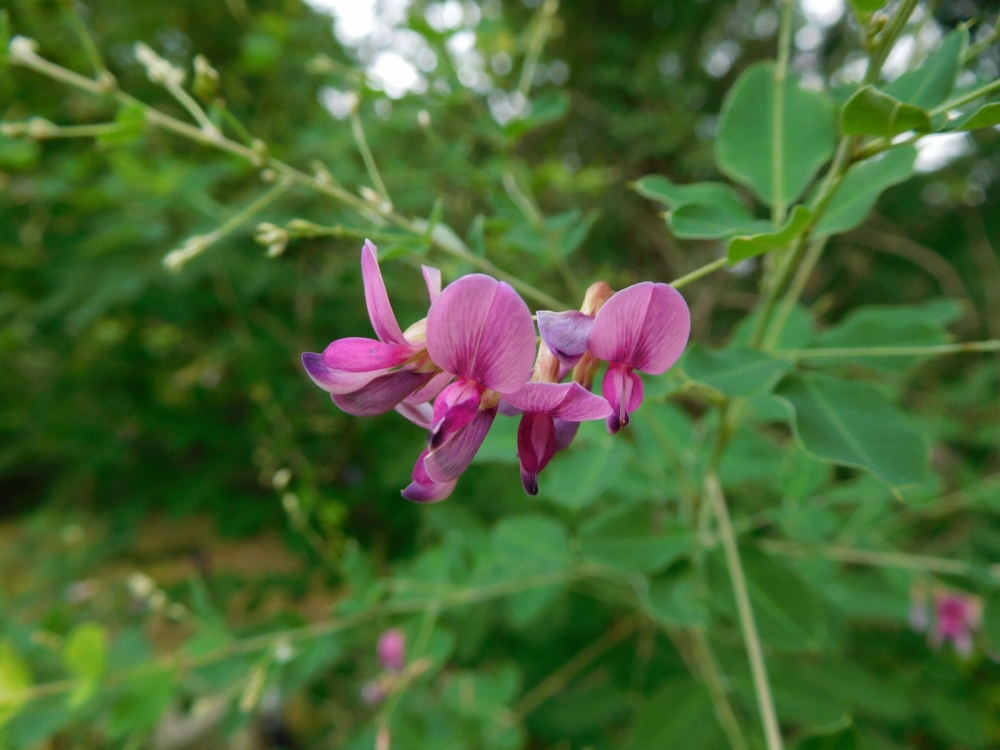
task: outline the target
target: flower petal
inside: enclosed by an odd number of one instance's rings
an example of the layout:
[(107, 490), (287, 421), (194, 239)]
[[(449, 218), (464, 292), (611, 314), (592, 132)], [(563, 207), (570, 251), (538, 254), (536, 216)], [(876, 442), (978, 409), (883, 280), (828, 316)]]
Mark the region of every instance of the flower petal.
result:
[(446, 287), (430, 308), (427, 326), (427, 348), (433, 362), (443, 370), (474, 381), (494, 391), (505, 393), (516, 390), (530, 378), (535, 352), (535, 330), (528, 307), (513, 288), (486, 275), (472, 274), (461, 278)]
[(432, 451), (437, 448), (454, 434), (472, 422), (480, 409), (482, 398), (480, 387), (471, 381), (462, 379), (446, 388), (435, 401), (432, 425), (429, 437), (429, 447)]
[(412, 394), (406, 401), (413, 404), (420, 404), (434, 400), (449, 383), (454, 378), (450, 373), (438, 373), (427, 385)]
[(579, 430), (580, 422), (554, 419), (554, 426), (557, 440), (556, 448), (557, 452), (567, 449), (571, 445)]
[(402, 491), (402, 496), (411, 501), (421, 503), (429, 503), (438, 502), (445, 499), (451, 495), (457, 483), (457, 479), (441, 482), (434, 482), (428, 475), (425, 468), (425, 461), (429, 452), (424, 449), (417, 461), (412, 476), (413, 480), (409, 486)]
[(549, 415), (527, 412), (523, 416), (518, 429), (518, 451), (522, 484), (527, 494), (534, 496), (538, 494), (538, 475), (545, 467), (556, 452), (557, 440), (553, 420)]
[(330, 367), (322, 354), (310, 353), (304, 353), (301, 358), (305, 369), (310, 378), (322, 389), (333, 394), (345, 394), (353, 392), (364, 386), (372, 380), (385, 372), (380, 370), (368, 372), (348, 372)]
[(419, 403), (412, 403), (409, 397), (394, 407), (396, 411), (414, 424), (424, 429), (430, 430), (432, 424), (433, 414), (433, 408), (431, 404), (427, 402)]
[(386, 344), (374, 339), (351, 337), (334, 341), (323, 351), (323, 356), (330, 368), (352, 372), (367, 372), (392, 368), (402, 364), (412, 357), (417, 350), (411, 345)]
[(686, 302), (677, 290), (667, 284), (643, 282), (620, 291), (611, 297), (596, 316), (589, 340), (589, 349), (594, 356), (613, 363), (621, 363), (648, 373), (657, 375), (667, 371), (679, 358), (683, 352), (690, 334), (690, 313)]
[(407, 344), (390, 304), (377, 259), (377, 247), (366, 238), (361, 255), (361, 260), (366, 302), (372, 325), (379, 339), (387, 343), (405, 345)]
[(595, 319), (579, 311), (554, 312), (541, 310), (537, 312), (538, 328), (543, 341), (565, 367), (573, 367), (587, 350), (589, 336)]
[(633, 372), (631, 368), (623, 365), (612, 365), (606, 373), (603, 382), (603, 395), (612, 408), (612, 413), (607, 416), (607, 425), (610, 433), (614, 434), (630, 423), (630, 414), (639, 408), (642, 402), (644, 393), (644, 386), (640, 377)]
[(440, 294), (442, 289), (442, 279), (440, 270), (434, 267), (422, 265), (421, 268), (428, 290), (431, 303), (435, 301)]
[(380, 375), (356, 391), (345, 394), (333, 394), (333, 400), (342, 410), (355, 416), (363, 417), (380, 415), (391, 410), (417, 389), (421, 388), (433, 377), (433, 373), (423, 373), (404, 369)]
[(515, 408), (525, 412), (539, 413), (569, 421), (582, 421), (605, 418), (613, 411), (607, 400), (588, 391), (576, 382), (561, 384), (538, 382), (529, 382), (516, 392), (505, 396), (505, 401)]
[(496, 407), (479, 411), (471, 423), (454, 434), (438, 448), (429, 452), (424, 464), (428, 476), (431, 480), (441, 483), (456, 479), (467, 469), (486, 436), (495, 418), (497, 411)]

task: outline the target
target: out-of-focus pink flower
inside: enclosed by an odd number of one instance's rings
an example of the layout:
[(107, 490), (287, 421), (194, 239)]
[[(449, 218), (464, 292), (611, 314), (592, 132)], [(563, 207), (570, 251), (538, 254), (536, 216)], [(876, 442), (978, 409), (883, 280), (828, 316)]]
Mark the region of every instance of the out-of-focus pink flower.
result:
[(406, 634), (400, 629), (391, 629), (384, 632), (379, 639), (377, 649), (380, 662), (387, 671), (394, 672), (400, 672), (405, 668), (407, 648)]
[(945, 641), (951, 641), (957, 653), (965, 657), (969, 656), (973, 649), (973, 636), (982, 625), (982, 602), (977, 596), (955, 591), (943, 591), (935, 594), (935, 620), (930, 635), (930, 643), (938, 649)]
[(545, 468), (559, 448), (559, 439), (555, 420), (570, 423), (606, 418), (613, 410), (606, 400), (588, 391), (576, 382), (562, 384), (547, 382), (529, 382), (516, 392), (505, 396), (504, 401), (516, 410), (523, 412), (518, 432), (518, 453), (523, 487), (529, 495), (536, 495), (538, 491), (538, 474)]
[(511, 286), (486, 275), (474, 274), (459, 279), (447, 287), (433, 303), (427, 318), (426, 337), (429, 356), (440, 369), (455, 376), (456, 380), (442, 390), (435, 400), (431, 416), (428, 448), (418, 459), (411, 484), (401, 493), (408, 499), (419, 502), (431, 502), (443, 499), (450, 494), (458, 477), (467, 469), (493, 423), (501, 396), (519, 390), (530, 377), (535, 353), (535, 330), (529, 308)]
[[(447, 378), (434, 377), (442, 373), (428, 354), (425, 341), (426, 320), (418, 321), (403, 333), (391, 307), (378, 263), (376, 247), (367, 239), (360, 255), (367, 307), (377, 339), (347, 338), (334, 341), (321, 354), (305, 353), (302, 358), (307, 373), (318, 386), (331, 393), (333, 400), (341, 409), (355, 416), (372, 416), (388, 412), (405, 401), (407, 405), (402, 411), (409, 419), (420, 404), (430, 400), (447, 384)], [(425, 266), (423, 270), (432, 303), (441, 292), (441, 279), (439, 270)]]
[(617, 292), (604, 305), (595, 318), (588, 342), (589, 352), (595, 357), (610, 363), (603, 381), (603, 393), (613, 410), (607, 421), (609, 432), (615, 433), (629, 423), (631, 413), (638, 409), (643, 399), (643, 383), (635, 370), (655, 375), (662, 374), (675, 364), (683, 352), (690, 334), (690, 314), (686, 301), (673, 287), (663, 283), (643, 282)]

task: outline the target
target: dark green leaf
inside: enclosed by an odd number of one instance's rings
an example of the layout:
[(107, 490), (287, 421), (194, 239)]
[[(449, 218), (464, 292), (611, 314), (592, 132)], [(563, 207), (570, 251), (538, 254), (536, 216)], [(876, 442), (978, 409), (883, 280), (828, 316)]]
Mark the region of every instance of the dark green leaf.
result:
[(965, 52), (968, 45), (968, 31), (963, 27), (951, 32), (943, 39), (938, 47), (919, 68), (905, 73), (884, 87), (884, 92), (907, 104), (927, 109), (932, 109), (945, 102), (953, 90), (958, 76), (961, 71)]
[(772, 63), (757, 63), (746, 70), (731, 90), (723, 107), (715, 149), (716, 161), (722, 171), (754, 192), (766, 204), (778, 202), (787, 205), (795, 201), (806, 189), (818, 170), (833, 155), (836, 139), (835, 111), (832, 103), (825, 94), (800, 88), (797, 77), (789, 75), (785, 83), (784, 98), (783, 137), (775, 154), (774, 90), (774, 67)]
[(807, 452), (819, 459), (866, 469), (891, 486), (898, 487), (917, 483), (925, 476), (927, 469), (927, 449), (923, 439), (906, 417), (897, 410), (874, 388), (864, 383), (844, 381), (819, 373), (789, 377), (779, 385), (775, 392), (792, 407), (795, 431)]
[(762, 639), (776, 648), (788, 650), (815, 649), (821, 645), (824, 625), (822, 607), (814, 592), (786, 561), (749, 549), (743, 553), (743, 565), (754, 612)]
[(772, 227), (765, 233), (733, 237), (730, 241), (728, 248), (729, 263), (732, 264), (776, 250), (787, 247), (805, 231), (812, 219), (812, 215), (809, 209), (801, 205), (797, 205), (784, 225), (776, 232)]
[(602, 493), (614, 487), (625, 469), (627, 449), (621, 442), (608, 439), (605, 443), (585, 448), (576, 448), (559, 454), (540, 476), (540, 494), (566, 507), (578, 510), (598, 499)]
[(931, 116), (927, 110), (905, 103), (881, 91), (870, 85), (866, 85), (857, 91), (845, 104), (841, 113), (841, 125), (844, 135), (871, 135), (891, 138), (901, 133), (912, 131), (925, 133), (933, 130)]
[(761, 351), (742, 348), (730, 348), (718, 350), (709, 350), (697, 344), (689, 348), (680, 364), (685, 373), (692, 379), (717, 390), (731, 397), (747, 397), (770, 391), (779, 381), (793, 369), (793, 364), (790, 360), (778, 358)]
[(128, 678), (116, 700), (112, 710), (108, 731), (112, 737), (121, 737), (131, 733), (148, 730), (156, 724), (173, 700), (177, 677), (174, 671), (167, 668), (152, 665), (143, 668)]
[(520, 417), (509, 417), (500, 415), (496, 418), (485, 440), (473, 460), (474, 463), (489, 463), (518, 464), (517, 443), (517, 434), (520, 422)]
[(709, 616), (703, 591), (699, 581), (694, 575), (682, 575), (653, 581), (648, 592), (648, 603), (651, 613), (660, 622), (675, 627), (694, 627), (708, 625)]
[(834, 234), (852, 229), (862, 224), (883, 191), (890, 186), (904, 181), (912, 174), (917, 150), (911, 146), (900, 146), (892, 149), (884, 154), (855, 165), (850, 169), (817, 225), (814, 233), (818, 236)]
[(593, 559), (610, 566), (649, 573), (661, 570), (693, 549), (694, 541), (689, 531), (675, 526), (662, 530), (654, 530), (649, 509), (643, 506), (626, 507), (613, 509), (595, 518), (580, 529), (580, 550), (584, 557)]
[(634, 722), (630, 736), (624, 747), (628, 750), (642, 750), (682, 748), (686, 750), (717, 750), (727, 745), (714, 713), (709, 695), (701, 686), (686, 680), (680, 680), (665, 684), (644, 704)]
[(509, 517), (499, 522), (491, 531), (491, 546), (497, 561), (505, 571), (520, 575), (541, 574), (565, 568), (571, 561), (567, 533), (563, 525), (553, 518), (535, 515)]

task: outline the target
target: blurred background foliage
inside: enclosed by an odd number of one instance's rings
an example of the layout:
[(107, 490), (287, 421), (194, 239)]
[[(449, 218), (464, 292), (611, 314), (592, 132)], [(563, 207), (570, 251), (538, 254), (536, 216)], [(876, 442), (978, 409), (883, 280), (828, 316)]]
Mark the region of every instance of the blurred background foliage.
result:
[[(363, 421), (340, 413), (304, 375), (298, 357), (339, 337), (368, 334), (358, 258), (363, 235), (379, 244), (388, 290), (404, 328), (427, 309), (418, 264), (438, 265), (448, 280), (476, 269), (408, 234), (297, 186), (174, 275), (160, 261), (190, 237), (212, 231), (270, 189), (257, 167), (150, 127), (98, 139), (0, 140), (0, 691), (75, 678), (94, 694), (41, 691), (31, 703), (0, 710), (0, 747), (374, 747), (378, 725), (392, 726), (393, 748), (713, 748), (725, 746), (724, 722), (745, 726), (745, 746), (759, 746), (754, 694), (720, 554), (691, 559), (690, 502), (715, 424), (700, 402), (685, 396), (646, 405), (621, 441), (585, 425), (578, 446), (543, 474), (539, 500), (522, 494), (505, 424), (445, 504), (422, 508), (399, 499), (425, 436), (394, 414)], [(517, 1), (379, 2), (381, 32), (355, 35), (303, 0), (93, 0), (76, 6), (123, 90), (182, 119), (186, 114), (137, 64), (132, 45), (141, 40), (187, 71), (199, 53), (215, 66), (225, 107), (274, 155), (311, 173), (323, 168), (350, 190), (373, 186), (351, 128), (354, 105), (394, 206), (405, 216), (442, 217), (475, 252), (574, 308), (590, 282), (670, 281), (719, 256), (719, 242), (680, 242), (668, 236), (657, 207), (628, 187), (651, 172), (683, 183), (716, 179), (712, 142), (723, 97), (743, 69), (774, 54), (777, 10), (757, 0), (574, 2), (559, 7)], [(778, 706), (790, 743), (803, 748), (985, 748), (1000, 745), (1000, 632), (988, 563), (1000, 554), (1000, 372), (996, 356), (849, 365), (900, 403), (931, 441), (933, 474), (900, 505), (883, 485), (850, 469), (822, 465), (797, 448), (765, 395), (753, 402), (755, 418), (737, 436), (721, 471), (745, 553)], [(833, 239), (787, 335), (791, 348), (1000, 338), (1000, 214), (994, 211), (999, 135), (989, 128), (925, 153), (917, 177), (886, 192), (866, 226)], [(856, 58), (857, 23), (841, 3), (815, 1), (796, 9), (794, 67), (808, 82), (837, 85)], [(933, 648), (907, 624), (913, 587), (951, 586), (985, 598), (986, 627), (970, 660)], [(40, 116), (59, 124), (110, 123), (117, 107), (18, 67), (0, 70), (0, 104), (5, 122)], [(722, 346), (758, 301), (758, 269), (751, 263), (685, 287), (700, 344)], [(6, 0), (12, 32), (38, 40), (43, 56), (76, 71), (89, 70), (68, 7), (54, 0)], [(407, 629), (416, 656), (430, 659), (384, 707), (365, 706), (358, 688), (378, 673), (373, 643), (390, 621)], [(951, 558), (959, 567), (928, 572), (786, 557), (775, 544), (835, 543)], [(944, 0), (920, 7), (911, 32), (914, 60), (948, 28), (975, 17), (994, 21), (994, 3)], [(258, 221), (283, 227), (296, 218), (329, 228), (325, 236), (293, 237), (277, 259), (252, 239)], [(514, 576), (553, 576), (551, 585), (495, 600), (495, 593), (421, 600), (436, 584), (502, 592)], [(354, 630), (298, 631), (303, 624), (358, 612), (385, 595), (397, 609)], [(410, 93), (378, 78), (386, 49), (412, 58)], [(981, 78), (997, 77), (998, 54), (990, 48), (976, 62)], [(660, 398), (677, 390), (669, 376), (647, 387)], [(580, 554), (591, 572), (559, 579)]]

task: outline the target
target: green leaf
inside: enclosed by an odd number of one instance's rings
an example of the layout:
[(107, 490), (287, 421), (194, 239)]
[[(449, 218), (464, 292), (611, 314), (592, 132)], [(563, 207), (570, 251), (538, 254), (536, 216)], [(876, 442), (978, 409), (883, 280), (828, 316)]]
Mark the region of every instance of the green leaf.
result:
[(120, 127), (117, 131), (100, 136), (97, 140), (103, 145), (110, 146), (128, 145), (141, 139), (144, 133), (146, 124), (146, 108), (139, 104), (127, 104), (118, 109), (115, 120)]
[(832, 734), (816, 734), (803, 739), (795, 745), (795, 750), (860, 750), (862, 746), (857, 731), (853, 726)]
[(855, 165), (849, 170), (840, 187), (815, 228), (814, 234), (818, 236), (834, 234), (850, 230), (860, 225), (871, 211), (882, 192), (888, 187), (904, 181), (912, 174), (917, 154), (915, 147), (901, 146)]
[(957, 119), (948, 125), (947, 130), (952, 131), (971, 131), (991, 127), (1000, 124), (1000, 103), (993, 102), (982, 106)]
[(886, 4), (887, 0), (850, 0), (851, 5), (857, 13), (868, 15), (880, 9)]
[(719, 350), (710, 350), (696, 344), (688, 350), (680, 365), (690, 378), (717, 390), (731, 397), (748, 397), (770, 391), (786, 375), (793, 369), (793, 363), (786, 359), (781, 359), (761, 351), (743, 348), (730, 348)]
[(648, 594), (648, 607), (657, 621), (673, 627), (695, 627), (708, 625), (709, 615), (699, 581), (696, 576), (690, 574), (652, 581)]
[(983, 615), (984, 631), (988, 641), (994, 651), (1000, 650), (1000, 593), (995, 592), (986, 599)]
[(870, 85), (866, 85), (857, 91), (844, 105), (841, 114), (841, 122), (842, 132), (846, 135), (873, 135), (891, 139), (898, 134), (910, 131), (915, 131), (925, 133), (934, 130), (930, 114), (927, 110), (903, 102), (890, 95), (880, 91)]
[(968, 31), (962, 27), (951, 32), (943, 39), (938, 47), (919, 68), (905, 73), (892, 82), (883, 87), (884, 92), (907, 104), (928, 109), (932, 109), (945, 102), (953, 90), (958, 76), (961, 71), (965, 52), (968, 45)]
[(819, 600), (809, 586), (786, 562), (749, 548), (741, 555), (748, 588), (761, 638), (774, 647), (787, 650), (813, 649), (820, 646), (823, 633), (823, 613)]
[(727, 745), (714, 713), (708, 693), (699, 685), (683, 679), (672, 681), (662, 686), (644, 704), (633, 722), (629, 739), (624, 746), (628, 750), (678, 749), (689, 750), (717, 750)]
[(173, 700), (177, 676), (172, 669), (148, 664), (131, 675), (125, 683), (112, 708), (108, 731), (111, 736), (117, 738), (136, 732), (148, 730), (156, 725)]
[[(821, 166), (828, 161), (834, 150), (837, 137), (834, 106), (827, 95), (818, 92), (802, 89), (794, 75), (789, 75), (785, 83), (782, 136), (777, 155), (775, 151), (774, 90), (774, 64), (767, 62), (753, 65), (745, 71), (730, 92), (723, 106), (715, 150), (716, 163), (723, 172), (750, 189), (766, 204), (791, 204), (804, 192)], [(775, 164), (780, 161), (781, 169), (776, 171)]]
[(613, 488), (623, 473), (627, 459), (627, 448), (619, 441), (608, 439), (600, 444), (585, 448), (575, 448), (557, 455), (540, 477), (540, 495), (571, 509), (579, 510), (597, 500), (602, 493)]
[(907, 418), (894, 407), (874, 388), (864, 383), (843, 381), (826, 375), (817, 374), (790, 376), (777, 387), (776, 394), (784, 399), (794, 411), (793, 422), (796, 434), (807, 452), (820, 460), (866, 469), (890, 486), (897, 487), (918, 483), (925, 475), (927, 470), (927, 450), (923, 438), (913, 427)]
[(538, 515), (526, 515), (507, 518), (496, 524), (491, 533), (491, 546), (497, 561), (507, 574), (520, 575), (542, 574), (566, 568), (571, 562), (568, 537), (565, 527), (555, 519)]
[(67, 637), (63, 651), (64, 664), (70, 673), (81, 679), (80, 685), (75, 689), (70, 698), (70, 704), (73, 709), (84, 704), (95, 691), (106, 669), (109, 637), (106, 627), (100, 624), (91, 622), (78, 625)]
[(655, 572), (663, 569), (693, 549), (694, 541), (689, 531), (676, 526), (660, 531), (654, 531), (649, 509), (640, 505), (629, 507), (616, 507), (598, 516), (583, 526), (580, 531), (580, 549), (583, 556), (613, 567), (649, 573)]
[(731, 239), (728, 248), (729, 264), (733, 265), (743, 260), (761, 255), (788, 246), (800, 235), (806, 230), (812, 218), (812, 212), (804, 206), (797, 205), (784, 225), (777, 232), (771, 226), (766, 233), (738, 236)]
[(485, 440), (474, 458), (472, 463), (485, 463), (518, 464), (517, 443), (517, 435), (520, 422), (520, 418), (510, 417), (500, 415), (495, 420)]
[(556, 94), (541, 96), (532, 101), (530, 113), (525, 117), (512, 120), (505, 126), (504, 130), (508, 136), (514, 139), (519, 139), (528, 133), (543, 126), (556, 122), (564, 118), (569, 112), (571, 100), (568, 93), (561, 91)]
[(10, 25), (9, 12), (6, 8), (0, 11), (0, 67), (6, 64), (11, 36), (10, 31)]
[(634, 186), (638, 192), (648, 198), (662, 202), (669, 208), (666, 218), (674, 235), (683, 239), (712, 239), (726, 237), (739, 233), (765, 232), (771, 227), (770, 223), (754, 217), (734, 188), (725, 184), (712, 182), (677, 185), (664, 176), (652, 175), (640, 179)]
[(17, 715), (28, 699), (22, 696), (13, 697), (32, 686), (32, 674), (27, 664), (19, 655), (10, 640), (2, 640), (0, 644), (0, 728), (8, 723)]

